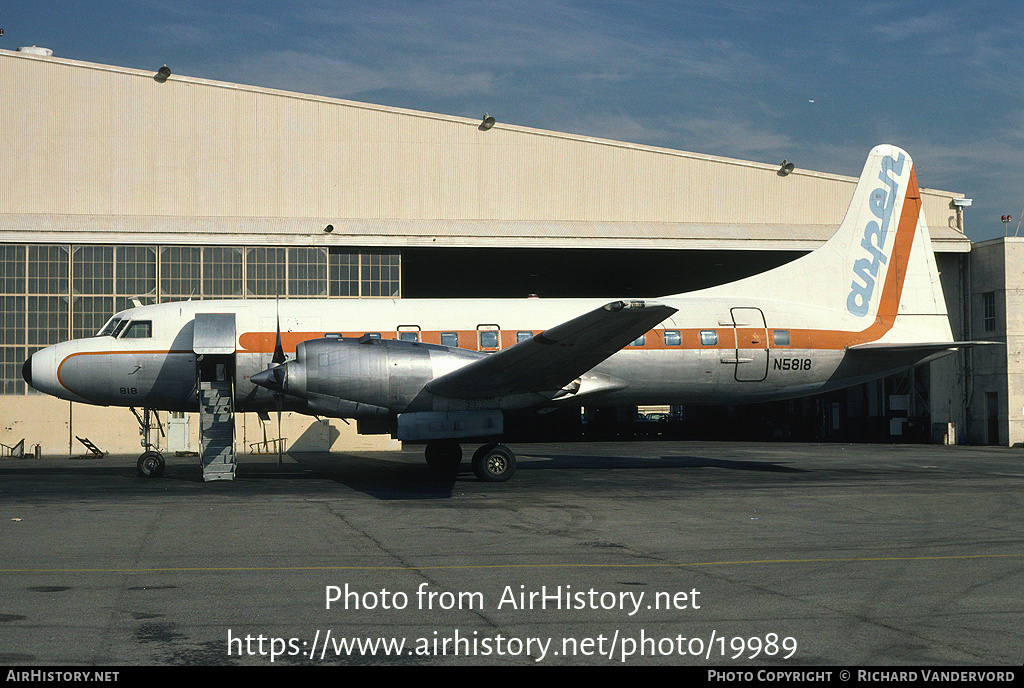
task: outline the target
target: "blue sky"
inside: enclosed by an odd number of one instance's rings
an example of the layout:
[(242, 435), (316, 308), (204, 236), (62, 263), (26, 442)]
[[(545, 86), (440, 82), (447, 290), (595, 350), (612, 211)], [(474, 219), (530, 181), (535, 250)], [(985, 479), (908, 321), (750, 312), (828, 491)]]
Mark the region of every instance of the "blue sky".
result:
[(880, 142), (898, 144), (913, 155), (922, 186), (961, 192), (975, 201), (966, 214), (967, 233), (976, 241), (1003, 235), (1002, 214), (1013, 214), (1012, 234), (1024, 204), (1024, 10), (1020, 2), (755, 2), (744, 0), (713, 2), (441, 1), (178, 2), (172, 0), (67, 2), (4, 0), (0, 7), (0, 49), (40, 44), (59, 57), (145, 69), (168, 64), (175, 73), (468, 117), (491, 113), (501, 122), (771, 163), (787, 159), (806, 169), (857, 176), (869, 149)]

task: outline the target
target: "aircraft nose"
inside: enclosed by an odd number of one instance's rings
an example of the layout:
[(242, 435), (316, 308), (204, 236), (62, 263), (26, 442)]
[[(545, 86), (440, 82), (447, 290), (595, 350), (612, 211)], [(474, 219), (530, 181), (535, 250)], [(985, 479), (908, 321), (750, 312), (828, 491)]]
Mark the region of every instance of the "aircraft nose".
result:
[(65, 342), (38, 350), (27, 359), (22, 366), (22, 375), (26, 383), (37, 391), (52, 395), (62, 399), (81, 402), (88, 401), (65, 387), (58, 378), (58, 369), (70, 351), (69, 347), (70, 343)]

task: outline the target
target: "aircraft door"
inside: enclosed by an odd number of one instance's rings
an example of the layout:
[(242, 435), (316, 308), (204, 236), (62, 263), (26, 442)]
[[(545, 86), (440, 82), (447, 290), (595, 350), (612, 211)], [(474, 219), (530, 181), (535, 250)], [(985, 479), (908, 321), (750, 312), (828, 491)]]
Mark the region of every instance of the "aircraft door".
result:
[(235, 315), (231, 313), (197, 313), (195, 317), (193, 339), (193, 350), (197, 355), (212, 354), (234, 354), (236, 349), (235, 322)]
[(498, 351), (501, 347), (501, 334), (499, 326), (495, 324), (481, 324), (477, 326), (477, 349), (480, 351), (489, 352)]
[(733, 324), (736, 349), (736, 359), (735, 380), (740, 381), (762, 381), (766, 379), (768, 368), (768, 336), (766, 323), (763, 313), (759, 308), (747, 307), (730, 308)]
[(210, 383), (215, 382), (233, 384), (234, 370), (234, 356), (236, 352), (236, 340), (235, 317), (234, 313), (197, 313), (194, 320), (193, 350), (197, 357), (200, 381)]

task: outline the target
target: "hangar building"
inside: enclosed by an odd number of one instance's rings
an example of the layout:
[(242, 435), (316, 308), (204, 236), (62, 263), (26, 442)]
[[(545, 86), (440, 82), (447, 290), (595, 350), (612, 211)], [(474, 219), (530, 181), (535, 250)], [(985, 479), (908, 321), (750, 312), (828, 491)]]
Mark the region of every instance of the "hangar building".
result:
[[(0, 442), (10, 447), (21, 440), (44, 454), (81, 453), (80, 436), (111, 452), (138, 451), (136, 422), (126, 410), (88, 407), (37, 394), (22, 381), (21, 366), (28, 355), (49, 344), (94, 334), (113, 313), (131, 305), (185, 299), (295, 297), (333, 299), (467, 296), (658, 296), (710, 286), (780, 265), (822, 244), (841, 223), (857, 179), (802, 169), (784, 175), (778, 166), (514, 126), (500, 121), (490, 128), (470, 119), (64, 59), (43, 49), (0, 50), (0, 75), (8, 101), (0, 126), (6, 149), (0, 175), (0, 299), (5, 326), (0, 334)], [(989, 414), (995, 408), (998, 444), (1021, 440), (1022, 428), (1009, 432), (1006, 375), (977, 390), (970, 355), (957, 354), (895, 379), (770, 409), (679, 409), (685, 420), (706, 414), (768, 422), (777, 438), (925, 439), (955, 423), (960, 440), (991, 441)], [(921, 189), (956, 336), (968, 339), (974, 305), (961, 193)], [(380, 446), (380, 437), (360, 438), (347, 425), (294, 416), (282, 431), (293, 450)], [(194, 444), (197, 431), (185, 418), (171, 418), (167, 443)], [(254, 417), (242, 424), (237, 443), (255, 446), (267, 430)], [(772, 416), (801, 419), (802, 428), (782, 427)]]

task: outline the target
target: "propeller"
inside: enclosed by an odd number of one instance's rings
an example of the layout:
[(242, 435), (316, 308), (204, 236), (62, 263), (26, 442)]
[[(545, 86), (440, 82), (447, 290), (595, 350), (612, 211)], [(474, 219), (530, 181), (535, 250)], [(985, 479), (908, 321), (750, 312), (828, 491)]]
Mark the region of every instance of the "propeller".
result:
[(276, 310), (276, 342), (272, 361), (275, 365), (279, 365), (285, 362), (285, 355), (283, 350), (280, 324), (279, 303), (279, 297), (275, 300)]
[[(279, 296), (275, 297), (276, 315), (276, 342), (272, 362), (275, 366), (279, 366), (285, 362), (285, 355), (283, 350), (280, 321), (279, 302)], [(277, 445), (279, 467), (283, 464), (282, 439), (281, 427), (282, 423), (283, 393), (279, 392), (272, 392), (272, 396), (274, 400), (277, 413), (278, 434)]]

